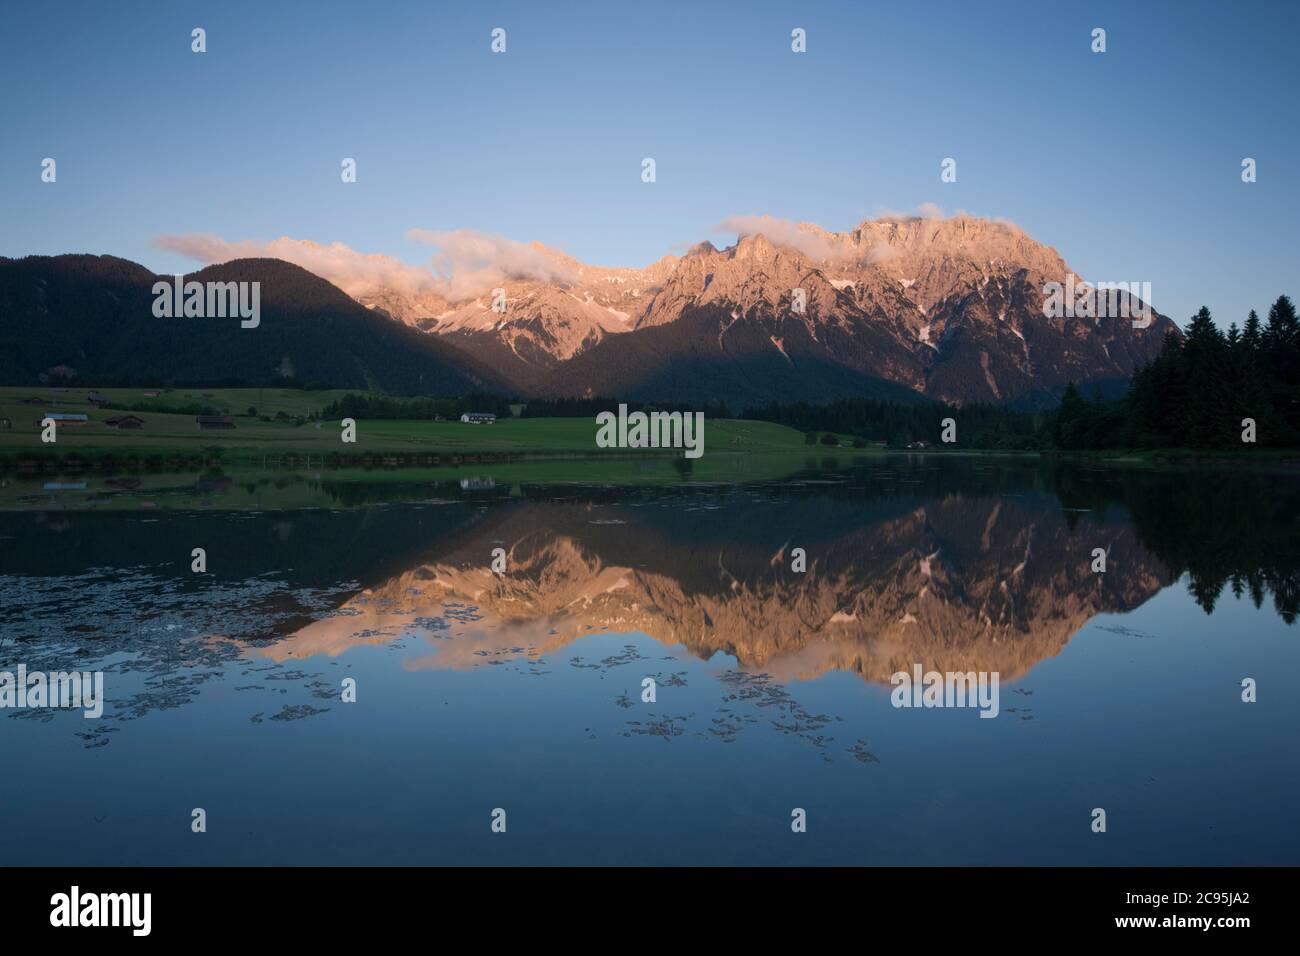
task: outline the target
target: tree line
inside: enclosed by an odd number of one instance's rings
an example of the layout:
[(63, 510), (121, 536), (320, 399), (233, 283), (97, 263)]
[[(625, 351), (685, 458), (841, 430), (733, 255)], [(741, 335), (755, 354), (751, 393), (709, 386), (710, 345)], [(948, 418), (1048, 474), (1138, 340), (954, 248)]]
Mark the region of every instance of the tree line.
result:
[(401, 398), (372, 394), (350, 393), (324, 407), (322, 417), (330, 421), (349, 417), (356, 419), (408, 419), (433, 420), (438, 419), (455, 420), (467, 412), (488, 412), (504, 418), (511, 414), (509, 401), (505, 398), (491, 393), (471, 393), (462, 397), (433, 397)]
[(873, 398), (845, 398), (822, 404), (772, 402), (744, 410), (743, 418), (780, 423), (812, 434), (826, 432), (851, 435), (869, 442), (884, 442), (891, 447), (904, 447), (917, 442), (938, 446), (944, 418), (954, 418), (958, 424), (958, 445), (963, 448), (1015, 450), (1034, 450), (1042, 447), (1042, 436), (1053, 418), (1049, 411), (1030, 412), (989, 405), (970, 405), (959, 408), (942, 403), (898, 404)]
[(525, 405), (520, 417), (529, 418), (564, 417), (594, 417), (603, 411), (617, 411), (619, 404), (626, 404), (629, 412), (703, 412), (706, 419), (734, 417), (725, 401), (710, 401), (702, 403), (680, 402), (645, 402), (606, 397), (562, 397), (550, 399), (520, 399)]
[(1234, 321), (1224, 334), (1204, 306), (1195, 314), (1183, 337), (1168, 335), (1157, 358), (1136, 372), (1126, 395), (1114, 401), (1083, 397), (1073, 383), (1065, 390), (1052, 427), (1051, 445), (1059, 449), (1158, 448), (1220, 448), (1240, 446), (1248, 434), (1259, 447), (1300, 447), (1300, 323), (1293, 302), (1284, 294), (1271, 306), (1263, 323), (1253, 309), (1240, 330)]
[(959, 408), (941, 403), (899, 404), (869, 398), (848, 398), (820, 404), (774, 402), (743, 411), (743, 417), (781, 423), (810, 433), (834, 432), (902, 448), (919, 441), (938, 448), (944, 418), (957, 421), (957, 448), (1003, 450), (1210, 449), (1242, 446), (1244, 433), (1259, 447), (1300, 448), (1300, 322), (1293, 302), (1284, 294), (1270, 308), (1264, 322), (1253, 309), (1240, 330), (1235, 323), (1222, 333), (1205, 306), (1198, 311), (1183, 335), (1169, 333), (1157, 358), (1137, 370), (1125, 395), (1118, 398), (1085, 397), (1073, 382), (1068, 385), (1056, 410), (1028, 411), (999, 406), (970, 405)]

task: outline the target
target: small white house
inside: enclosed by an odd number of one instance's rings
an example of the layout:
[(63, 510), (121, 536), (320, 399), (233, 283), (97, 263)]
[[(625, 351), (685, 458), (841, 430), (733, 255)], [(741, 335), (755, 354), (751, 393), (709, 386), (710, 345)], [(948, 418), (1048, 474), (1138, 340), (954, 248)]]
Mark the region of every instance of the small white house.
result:
[(475, 412), (467, 412), (461, 415), (460, 421), (463, 423), (478, 424), (494, 424), (496, 420), (496, 415), (491, 413)]

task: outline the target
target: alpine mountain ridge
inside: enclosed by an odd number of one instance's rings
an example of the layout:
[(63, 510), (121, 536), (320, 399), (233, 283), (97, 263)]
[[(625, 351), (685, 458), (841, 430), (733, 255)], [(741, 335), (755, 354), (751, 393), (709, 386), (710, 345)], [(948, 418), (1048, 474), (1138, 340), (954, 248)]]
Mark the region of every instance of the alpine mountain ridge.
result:
[(376, 389), (396, 394), (453, 394), (471, 390), (523, 397), (595, 397), (699, 403), (721, 400), (736, 409), (779, 401), (822, 402), (842, 397), (1038, 406), (1054, 403), (1069, 382), (1113, 392), (1159, 353), (1168, 334), (1181, 335), (1173, 321), (1152, 311), (1139, 323), (1105, 309), (1103, 317), (1044, 314), (1051, 285), (1088, 288), (1059, 255), (1012, 224), (960, 214), (949, 218), (885, 217), (841, 233), (762, 217), (744, 220), (735, 243), (720, 249), (706, 241), (640, 269), (590, 266), (546, 246), (455, 233), (475, 256), (478, 242), (508, 247), (511, 263), (444, 278), (383, 256), (357, 256), (365, 267), (347, 271), (344, 248), (283, 238), (260, 248), (253, 242), (230, 246), (213, 237), (181, 240), (207, 267), (190, 279), (260, 282), (266, 314), (256, 331), (230, 323), (155, 318), (149, 303), (155, 275), (140, 265), (104, 255), (0, 259), (1, 371), (12, 384), (34, 382), (43, 371), (62, 364), (79, 370), (84, 380), (241, 382)]
[(960, 214), (949, 218), (886, 217), (838, 234), (807, 223), (764, 231), (762, 222), (722, 250), (705, 241), (681, 256), (668, 255), (642, 270), (589, 266), (537, 243), (531, 247), (554, 263), (552, 278), (504, 279), (499, 294), (483, 293), (422, 316), (419, 305), (381, 292), (362, 302), (429, 333), (443, 337), (514, 383), (521, 393), (555, 397), (604, 395), (646, 400), (724, 400), (741, 405), (776, 400), (820, 401), (863, 393), (881, 398), (1036, 405), (1052, 402), (1069, 382), (1112, 391), (1158, 353), (1167, 334), (1180, 334), (1175, 322), (1153, 312), (1144, 328), (1121, 316), (1048, 318), (1043, 311), (1049, 283), (1084, 285), (1054, 249), (1037, 242), (1013, 224)]

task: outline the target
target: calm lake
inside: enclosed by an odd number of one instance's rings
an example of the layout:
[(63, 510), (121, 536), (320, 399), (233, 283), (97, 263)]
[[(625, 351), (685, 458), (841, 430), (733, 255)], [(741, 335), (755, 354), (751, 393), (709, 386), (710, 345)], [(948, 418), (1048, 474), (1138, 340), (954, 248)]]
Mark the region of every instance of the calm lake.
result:
[[(704, 482), (680, 471), (608, 486), (512, 477), (381, 474), (372, 481), (334, 481), (329, 474), (176, 478), (177, 490), (89, 478), (84, 487), (38, 482), (0, 517), (0, 672), (103, 672), (104, 715), (40, 707), (0, 709), (0, 864), (1300, 864), (1294, 797), (1300, 790), (1300, 626), (1300, 480), (1294, 472), (1070, 465), (1015, 458), (910, 455), (814, 460), (785, 478)], [(890, 676), (921, 670), (997, 673), (1001, 700), (993, 720), (968, 707), (895, 708)], [(192, 572), (193, 549), (204, 549), (207, 572)], [(794, 809), (805, 811), (807, 832), (792, 832)], [(206, 833), (192, 831), (194, 809), (205, 811)], [(1256, 681), (1255, 702), (1243, 702), (1243, 680)]]

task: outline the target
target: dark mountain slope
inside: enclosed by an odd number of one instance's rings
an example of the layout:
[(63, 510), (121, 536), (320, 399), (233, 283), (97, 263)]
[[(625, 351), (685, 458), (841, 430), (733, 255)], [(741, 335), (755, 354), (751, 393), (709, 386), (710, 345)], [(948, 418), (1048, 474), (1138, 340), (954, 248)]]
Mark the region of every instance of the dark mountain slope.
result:
[(887, 355), (898, 348), (886, 335), (872, 336), (869, 325), (853, 331), (824, 329), (822, 342), (813, 341), (805, 323), (789, 318), (761, 318), (756, 314), (736, 320), (724, 306), (688, 307), (675, 322), (606, 338), (600, 344), (554, 369), (539, 388), (546, 397), (608, 395), (644, 400), (703, 401), (721, 399), (742, 407), (774, 400), (819, 402), (843, 396), (863, 396), (902, 402), (926, 401), (919, 393), (865, 371), (868, 354)]
[(260, 282), (261, 314), (259, 327), (242, 329), (238, 318), (156, 318), (153, 313), (153, 283), (172, 279), (154, 275), (135, 263), (109, 256), (68, 255), (0, 260), (0, 383), (33, 384), (48, 369), (61, 363), (76, 370), (78, 380), (100, 384), (155, 384), (174, 380), (194, 384), (278, 385), (300, 387), (367, 388), (402, 394), (458, 394), (477, 389), (507, 390), (507, 386), (486, 366), (447, 343), (375, 315), (328, 282), (298, 267), (276, 259), (240, 259), (185, 276), (187, 281)]

